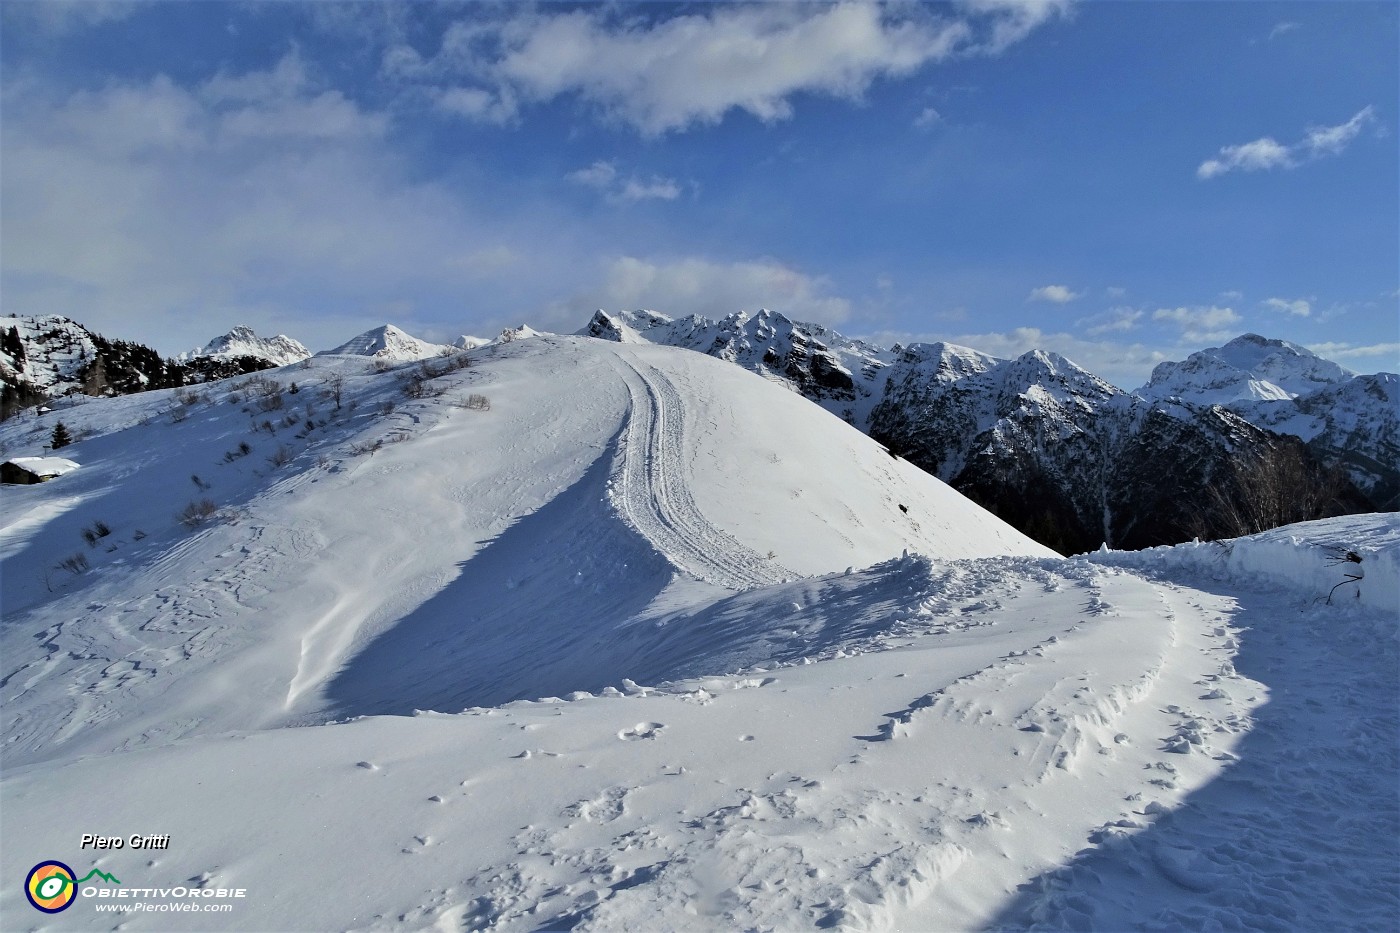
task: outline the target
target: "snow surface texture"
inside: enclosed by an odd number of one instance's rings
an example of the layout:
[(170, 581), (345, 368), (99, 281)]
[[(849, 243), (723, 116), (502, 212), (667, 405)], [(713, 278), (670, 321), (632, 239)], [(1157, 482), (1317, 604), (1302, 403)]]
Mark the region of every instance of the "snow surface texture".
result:
[[(5, 489), (1, 515), (3, 748), (0, 928), (263, 929), (670, 929), (1385, 928), (1400, 909), (1396, 575), (1400, 523), (1393, 514), (1332, 520), (1232, 542), (1062, 560), (787, 390), (717, 360), (664, 347), (527, 335), (474, 352), (470, 368), (405, 363), (386, 372), (355, 356), (319, 357), (293, 368), (209, 385), (197, 400), (165, 391), (78, 404), (64, 410), (83, 469), (40, 486)], [(101, 914), (87, 898), (54, 919), (33, 911), (19, 890), (26, 871), (44, 857), (115, 874), (125, 886), (244, 887), (232, 914)], [(82, 832), (171, 834), (166, 852), (78, 850)], [(29, 415), (0, 425), (6, 449), (40, 444), (51, 424)], [(1361, 555), (1364, 577), (1323, 598), (1354, 562), (1331, 563), (1343, 547)], [(265, 377), (301, 386), (266, 410)], [(183, 506), (207, 497), (216, 513), (191, 523)], [(91, 565), (81, 573), (55, 567), (76, 551)], [(404, 391), (422, 378), (442, 394)], [(97, 520), (110, 530), (86, 547)]]

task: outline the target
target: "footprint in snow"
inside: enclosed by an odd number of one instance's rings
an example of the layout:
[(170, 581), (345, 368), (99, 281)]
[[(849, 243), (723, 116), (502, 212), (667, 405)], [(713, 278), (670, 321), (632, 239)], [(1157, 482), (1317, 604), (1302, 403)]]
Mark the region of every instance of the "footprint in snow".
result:
[(651, 739), (656, 738), (664, 727), (664, 724), (653, 722), (640, 722), (631, 728), (620, 730), (617, 734), (620, 740)]

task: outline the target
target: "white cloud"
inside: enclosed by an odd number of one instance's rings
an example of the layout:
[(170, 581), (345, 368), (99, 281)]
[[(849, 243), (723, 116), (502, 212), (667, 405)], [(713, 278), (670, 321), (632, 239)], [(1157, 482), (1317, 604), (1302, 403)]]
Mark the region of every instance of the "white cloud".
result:
[(1168, 321), (1180, 327), (1182, 340), (1191, 344), (1224, 340), (1236, 335), (1231, 329), (1241, 322), (1241, 318), (1232, 308), (1215, 306), (1198, 306), (1155, 310), (1152, 315), (1153, 321)]
[(612, 310), (650, 309), (672, 316), (696, 314), (713, 318), (766, 307), (796, 319), (834, 325), (849, 317), (853, 306), (848, 299), (830, 294), (831, 283), (823, 277), (812, 277), (771, 259), (735, 262), (716, 262), (698, 256), (659, 262), (624, 255), (607, 263), (602, 283), (571, 298), (572, 309), (601, 308)]
[(1328, 342), (1324, 343), (1311, 344), (1309, 348), (1322, 357), (1333, 360), (1352, 359), (1375, 359), (1378, 364), (1394, 367), (1400, 367), (1400, 343), (1392, 342), (1361, 346), (1356, 346), (1343, 342)]
[(1308, 127), (1306, 137), (1301, 146), (1314, 156), (1333, 155), (1340, 154), (1356, 137), (1364, 126), (1375, 120), (1373, 106), (1367, 106), (1345, 123), (1329, 127)]
[(1350, 119), (1336, 126), (1308, 127), (1306, 138), (1291, 146), (1285, 146), (1271, 137), (1264, 137), (1247, 143), (1222, 147), (1217, 158), (1205, 160), (1197, 169), (1197, 176), (1203, 180), (1217, 177), (1232, 171), (1259, 171), (1277, 168), (1290, 169), (1325, 156), (1338, 155), (1355, 139), (1363, 127), (1375, 120), (1373, 107), (1367, 106)]
[(1248, 143), (1232, 146), (1226, 146), (1221, 149), (1219, 158), (1205, 161), (1198, 167), (1197, 176), (1203, 179), (1208, 179), (1235, 170), (1249, 171), (1264, 170), (1276, 167), (1290, 167), (1294, 164), (1290, 150), (1268, 136)]
[(636, 178), (629, 178), (616, 195), (623, 201), (635, 201), (652, 199), (675, 200), (681, 193), (680, 187), (674, 180), (654, 176), (646, 181)]
[(1272, 40), (1300, 28), (1301, 24), (1296, 22), (1288, 21), (1281, 21), (1273, 26), (1267, 37), (1268, 41)]
[(1105, 293), (1109, 298), (1120, 299), (1124, 297), (1128, 294), (1128, 290), (1125, 288), (1117, 286), (1110, 286), (1105, 289)]
[(675, 200), (682, 194), (682, 186), (673, 179), (653, 175), (645, 179), (635, 175), (625, 178), (621, 177), (613, 161), (600, 160), (585, 168), (566, 174), (566, 180), (602, 191), (609, 201), (631, 203), (644, 200)]
[(429, 60), (404, 44), (394, 45), (383, 55), (383, 74), (398, 80), (452, 82), (468, 75), (487, 97), (473, 95), (458, 110), (471, 117), (489, 111), (495, 119), (524, 105), (571, 96), (650, 136), (718, 122), (735, 109), (768, 123), (792, 116), (792, 97), (805, 92), (858, 100), (876, 80), (906, 76), (927, 65), (956, 56), (997, 54), (1069, 8), (1068, 0), (973, 0), (958, 7), (956, 16), (939, 15), (920, 5), (871, 3), (710, 5), (700, 11), (667, 17), (648, 8), (601, 6), (560, 12), (545, 6), (522, 13), (515, 7), (494, 21), (478, 17), (456, 23), (445, 32), (440, 51)]
[(1085, 334), (1092, 337), (1102, 336), (1106, 334), (1127, 332), (1136, 329), (1140, 320), (1146, 315), (1144, 311), (1131, 308), (1122, 307), (1110, 309), (1102, 314), (1087, 317), (1076, 321), (1077, 326), (1085, 327)]
[(293, 56), (267, 72), (218, 77), (184, 87), (164, 77), (53, 98), (27, 85), (22, 96), (7, 88), (0, 183), (0, 220), (7, 234), (0, 269), (5, 310), (15, 313), (70, 313), (102, 332), (150, 342), (167, 353), (202, 343), (234, 322), (273, 326), (313, 345), (328, 346), (377, 323), (372, 309), (406, 301), (423, 312), (460, 305), (490, 270), (508, 261), (500, 247), (532, 241), (532, 252), (545, 253), (565, 237), (546, 230), (510, 239), (524, 220), (470, 213), (453, 192), (412, 180), (389, 148), (387, 115), (370, 111), (317, 84)]
[(1306, 299), (1293, 299), (1269, 298), (1262, 303), (1264, 307), (1272, 311), (1304, 317), (1310, 316), (1312, 312), (1311, 302)]
[(922, 129), (930, 127), (942, 121), (942, 115), (934, 108), (928, 107), (923, 109), (919, 115), (913, 122), (914, 127)]
[(1222, 291), (1218, 296), (1220, 300), (1227, 302), (1232, 302), (1237, 303), (1243, 301), (1245, 296), (1243, 292), (1235, 289)]
[(1077, 293), (1062, 285), (1049, 285), (1032, 289), (1026, 301), (1043, 301), (1058, 304), (1065, 304), (1082, 297), (1083, 292)]
[(479, 122), (502, 124), (508, 123), (516, 117), (516, 107), (512, 99), (475, 87), (455, 86), (436, 89), (432, 94), (434, 105), (441, 112)]
[(573, 182), (602, 190), (611, 186), (617, 177), (617, 170), (614, 162), (599, 160), (584, 169), (577, 170), (566, 175), (566, 179)]
[(5, 19), (10, 21), (15, 27), (39, 30), (49, 35), (60, 36), (128, 18), (140, 9), (140, 5), (122, 0), (35, 0), (35, 2), (3, 3), (0, 8)]

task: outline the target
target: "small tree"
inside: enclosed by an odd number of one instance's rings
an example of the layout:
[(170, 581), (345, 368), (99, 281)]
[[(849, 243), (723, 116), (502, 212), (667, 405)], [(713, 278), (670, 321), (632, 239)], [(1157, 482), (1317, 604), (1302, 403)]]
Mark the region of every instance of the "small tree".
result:
[(71, 436), (66, 426), (60, 421), (55, 426), (52, 433), (50, 447), (55, 450), (68, 446), (72, 441)]

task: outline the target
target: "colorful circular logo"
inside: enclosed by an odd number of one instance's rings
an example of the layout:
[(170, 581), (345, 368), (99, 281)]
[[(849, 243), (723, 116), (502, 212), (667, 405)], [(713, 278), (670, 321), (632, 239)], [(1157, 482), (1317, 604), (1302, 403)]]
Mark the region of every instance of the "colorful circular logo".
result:
[(72, 869), (64, 863), (54, 860), (47, 860), (33, 867), (26, 878), (25, 891), (29, 903), (38, 910), (48, 913), (57, 913), (69, 907), (77, 895), (76, 877)]

